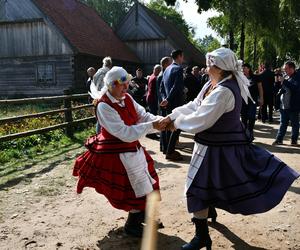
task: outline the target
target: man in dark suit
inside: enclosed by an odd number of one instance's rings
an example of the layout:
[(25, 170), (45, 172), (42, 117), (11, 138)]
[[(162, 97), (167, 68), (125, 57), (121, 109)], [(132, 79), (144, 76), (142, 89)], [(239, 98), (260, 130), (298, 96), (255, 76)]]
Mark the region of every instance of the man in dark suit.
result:
[(276, 139), (273, 143), (273, 145), (279, 145), (283, 144), (283, 140), (290, 120), (292, 129), (291, 138), (291, 146), (298, 146), (299, 128), (300, 103), (300, 80), (295, 69), (295, 63), (291, 61), (285, 62), (284, 68), (286, 75), (285, 79), (281, 78), (282, 84), (281, 82), (282, 87), (279, 93), (280, 97), (280, 126), (277, 135)]
[[(184, 59), (183, 50), (174, 50), (171, 54), (172, 60), (173, 58), (173, 63), (164, 71), (163, 76), (162, 82), (160, 86), (161, 88), (160, 90), (162, 98), (162, 102), (160, 104), (161, 108), (165, 110), (167, 115), (171, 113), (173, 109), (180, 106), (184, 104), (184, 92), (183, 69), (181, 65)], [(180, 129), (173, 132), (167, 131), (167, 145), (165, 145), (164, 153), (166, 153), (166, 159), (177, 161), (178, 160), (182, 160), (181, 154), (177, 151), (175, 151), (175, 146), (180, 134)]]

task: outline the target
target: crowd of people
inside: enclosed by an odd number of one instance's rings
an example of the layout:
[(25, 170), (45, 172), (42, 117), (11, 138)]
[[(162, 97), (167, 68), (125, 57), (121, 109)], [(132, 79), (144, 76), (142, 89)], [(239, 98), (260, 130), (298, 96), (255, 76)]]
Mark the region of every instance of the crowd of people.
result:
[[(177, 161), (182, 159), (181, 154), (175, 150), (181, 131), (194, 134), (194, 148), (185, 187), (188, 211), (193, 215), (192, 220), (195, 226), (195, 237), (180, 249), (188, 250), (211, 249), (212, 241), (209, 234), (207, 219), (212, 211), (216, 217), (214, 208), (220, 208), (234, 214), (238, 213), (246, 215), (266, 212), (278, 204), (299, 174), (264, 149), (252, 144), (258, 105), (262, 122), (273, 122), (274, 99), (280, 101), (280, 127), (274, 144), (282, 144), (289, 120), (293, 123), (291, 145), (297, 145), (299, 131), (300, 91), (300, 80), (293, 62), (286, 62), (284, 66), (285, 75), (281, 76), (279, 72), (274, 73), (266, 63), (260, 72), (253, 73), (249, 64), (243, 64), (230, 49), (220, 48), (205, 55), (207, 68), (201, 69), (197, 66), (183, 68), (184, 54), (183, 50), (174, 50), (169, 57), (163, 57), (158, 65), (154, 65), (151, 76), (144, 78), (142, 68), (136, 69), (136, 76), (132, 77), (125, 69), (107, 63), (107, 58), (103, 60), (103, 67), (97, 71), (88, 69), (90, 89), (96, 109), (96, 115), (99, 126), (97, 133), (86, 141), (87, 151), (76, 159), (73, 175), (78, 177), (77, 192), (81, 193), (84, 187), (91, 187), (106, 197), (112, 206), (128, 212), (128, 218), (123, 229), (127, 234), (138, 237), (142, 237), (145, 212), (146, 195), (155, 190), (159, 192), (159, 178), (155, 170), (152, 158), (138, 140), (145, 135), (155, 140), (160, 132), (160, 150), (168, 160)], [(96, 75), (104, 75), (99, 84)]]
[[(289, 61), (284, 64), (283, 68), (272, 69), (269, 63), (260, 64), (258, 69), (253, 72), (251, 65), (245, 62), (242, 67), (243, 72), (249, 81), (249, 90), (251, 94), (247, 104), (243, 101), (241, 113), (241, 120), (250, 137), (254, 139), (254, 129), (256, 120), (259, 119), (263, 123), (273, 123), (273, 111), (280, 111), (280, 124), (277, 135), (272, 145), (282, 145), (283, 141), (289, 122), (291, 123), (292, 133), (290, 143), (293, 147), (298, 145), (299, 129), (299, 119), (300, 105), (298, 101), (300, 98), (298, 87), (300, 80), (300, 72), (297, 73), (295, 62)], [(204, 68), (197, 66), (188, 66), (183, 68), (184, 55), (182, 50), (172, 51), (171, 56), (162, 58), (160, 64), (156, 64), (153, 68), (152, 74), (145, 77), (142, 68), (137, 68), (135, 77), (130, 80), (128, 92), (134, 99), (138, 103), (149, 111), (153, 115), (167, 116), (175, 108), (189, 102), (194, 100), (198, 95), (203, 87), (209, 80), (209, 76)], [(178, 146), (178, 139), (181, 131), (171, 132), (162, 131), (159, 137), (157, 133), (147, 134), (147, 138), (158, 140), (160, 137), (160, 145), (161, 151), (165, 154), (167, 159), (177, 161), (183, 159), (179, 152), (174, 149)], [(112, 68), (112, 61), (110, 57), (103, 58), (103, 66), (96, 71), (92, 66), (87, 71), (88, 76), (87, 85), (88, 90), (93, 81), (99, 91), (104, 85), (104, 76)], [(97, 133), (100, 133), (100, 126), (97, 122)]]

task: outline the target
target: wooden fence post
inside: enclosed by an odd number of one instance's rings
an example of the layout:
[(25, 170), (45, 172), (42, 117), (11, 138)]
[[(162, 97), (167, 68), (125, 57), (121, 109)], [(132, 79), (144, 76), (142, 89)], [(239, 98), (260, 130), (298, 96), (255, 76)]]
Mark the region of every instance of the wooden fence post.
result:
[[(71, 107), (72, 108), (71, 96), (71, 91), (69, 90), (64, 90), (64, 95), (65, 95), (69, 96), (65, 98), (64, 101), (64, 108), (66, 109), (64, 113), (65, 115), (65, 122), (73, 122), (72, 111)], [(67, 136), (72, 138), (74, 134), (73, 132), (73, 128), (72, 124), (69, 124), (66, 128), (66, 132)]]

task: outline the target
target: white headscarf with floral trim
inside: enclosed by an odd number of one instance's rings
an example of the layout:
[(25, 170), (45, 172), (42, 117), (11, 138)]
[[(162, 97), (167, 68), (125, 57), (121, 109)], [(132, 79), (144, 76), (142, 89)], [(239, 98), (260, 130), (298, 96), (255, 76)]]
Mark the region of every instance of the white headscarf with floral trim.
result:
[(97, 88), (95, 88), (94, 84), (91, 84), (89, 93), (93, 99), (99, 99), (109, 90), (114, 87), (117, 83), (121, 84), (129, 81), (132, 79), (132, 75), (128, 74), (126, 70), (124, 68), (116, 66), (114, 66), (105, 74), (104, 81), (104, 85), (100, 91), (97, 90)]
[(249, 85), (249, 81), (242, 71), (242, 66), (243, 62), (242, 60), (238, 60), (234, 52), (228, 48), (224, 48), (222, 47), (206, 54), (207, 67), (208, 66), (214, 66), (214, 65), (223, 70), (227, 71), (231, 71), (235, 77), (238, 83), (241, 93), (241, 95), (245, 102), (248, 103), (248, 97), (254, 102), (252, 98), (248, 88), (250, 84)]

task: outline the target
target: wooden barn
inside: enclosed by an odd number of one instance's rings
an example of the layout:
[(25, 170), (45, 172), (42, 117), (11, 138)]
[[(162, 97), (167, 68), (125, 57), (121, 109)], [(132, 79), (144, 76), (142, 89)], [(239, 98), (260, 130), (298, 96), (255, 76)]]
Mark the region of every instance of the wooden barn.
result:
[(132, 49), (143, 63), (145, 68), (148, 72), (152, 70), (153, 65), (157, 64), (163, 56), (169, 56), (171, 51), (175, 49), (182, 49), (184, 52), (186, 63), (188, 65), (192, 65), (205, 66), (205, 56), (172, 24), (145, 6), (137, 2), (129, 11), (116, 30), (116, 32), (121, 39), (123, 41)]
[(103, 57), (111, 56), (115, 65), (124, 65), (131, 73), (140, 62), (137, 56), (117, 37), (113, 31), (94, 10), (77, 0), (0, 0), (0, 97), (5, 98), (63, 94), (64, 89), (71, 89), (75, 92), (85, 91), (86, 71), (87, 67), (92, 66), (99, 68), (102, 64)]

